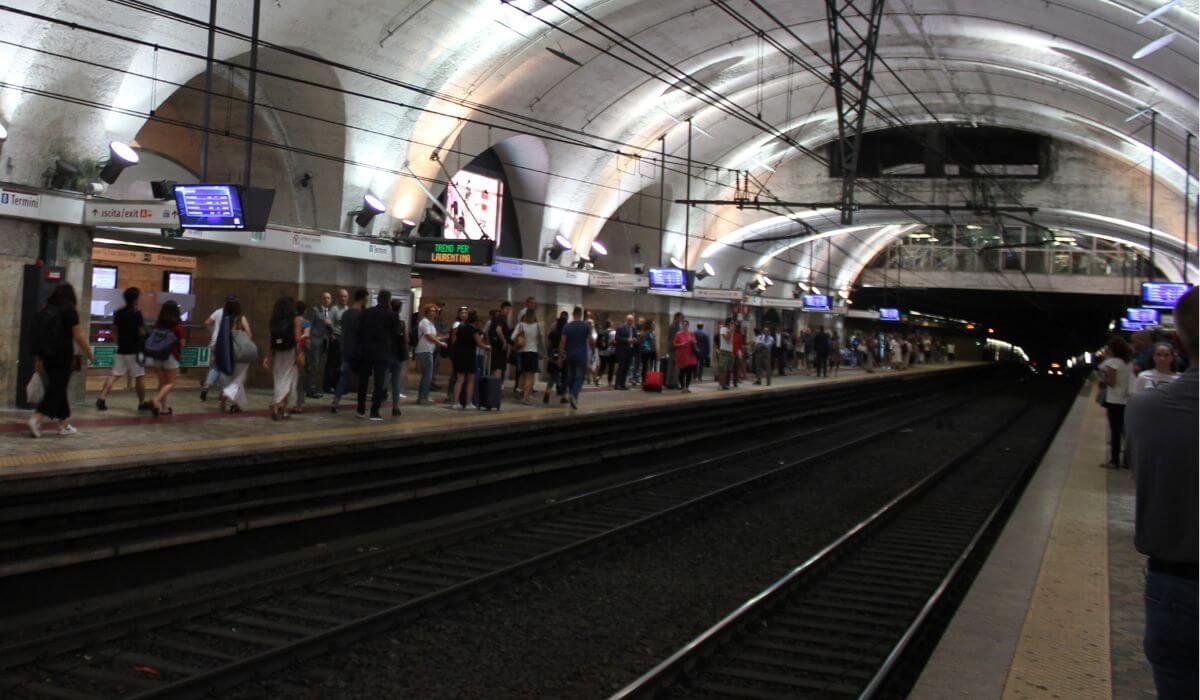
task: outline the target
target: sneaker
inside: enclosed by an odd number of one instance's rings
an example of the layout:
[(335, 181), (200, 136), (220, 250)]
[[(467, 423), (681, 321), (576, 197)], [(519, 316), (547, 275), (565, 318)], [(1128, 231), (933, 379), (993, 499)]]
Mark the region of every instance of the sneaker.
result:
[(32, 438), (41, 438), (41, 433), (39, 424), (35, 417), (31, 417), (27, 422), (27, 427)]
[(378, 413), (372, 412), (369, 419), (372, 422), (381, 422), (383, 419)]
[(64, 436), (72, 435), (78, 433), (78, 430), (72, 425), (68, 423), (63, 425), (58, 432), (59, 435)]
[(398, 408), (392, 408), (391, 413), (392, 417), (397, 417), (401, 416), (401, 410)]
[(398, 400), (403, 400), (407, 398), (408, 398), (406, 394), (400, 393), (397, 396)]
[(98, 410), (103, 411), (107, 410), (106, 400), (102, 398), (98, 398), (95, 405)]
[(576, 396), (572, 395), (569, 398), (569, 402), (572, 409), (577, 409), (578, 407)]
[(368, 417), (367, 416), (366, 412), (362, 411), (356, 411), (356, 417), (360, 419), (365, 419)]

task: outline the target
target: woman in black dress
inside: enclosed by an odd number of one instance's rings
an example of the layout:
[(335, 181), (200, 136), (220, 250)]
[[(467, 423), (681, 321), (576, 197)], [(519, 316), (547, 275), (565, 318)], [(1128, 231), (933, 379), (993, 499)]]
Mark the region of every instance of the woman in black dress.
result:
[(467, 312), (465, 320), (457, 327), (453, 343), (450, 347), (450, 357), (456, 378), (455, 384), (451, 388), (453, 397), (463, 397), (463, 402), (452, 401), (449, 408), (453, 409), (461, 405), (464, 410), (473, 403), (476, 374), (476, 348), (489, 349), (484, 336), (478, 325), (478, 314), (473, 308)]
[(61, 284), (54, 290), (35, 321), (38, 326), (34, 331), (45, 336), (41, 344), (45, 347), (35, 347), (34, 353), (39, 362), (44, 384), (44, 395), (35, 412), (27, 424), (31, 436), (37, 438), (41, 436), (41, 423), (46, 420), (59, 421), (59, 435), (72, 435), (78, 431), (69, 421), (71, 413), (67, 393), (71, 373), (76, 369), (75, 347), (92, 362), (94, 357), (80, 326), (76, 293), (71, 284)]

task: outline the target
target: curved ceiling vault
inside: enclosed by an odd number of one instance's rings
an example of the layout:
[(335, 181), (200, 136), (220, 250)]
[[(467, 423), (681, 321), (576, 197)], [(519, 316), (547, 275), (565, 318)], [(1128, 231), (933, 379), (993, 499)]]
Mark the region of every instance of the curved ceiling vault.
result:
[[(828, 49), (823, 4), (760, 0), (779, 25), (745, 0), (450, 0), (428, 1), (346, 0), (333, 12), (325, 2), (287, 0), (263, 5), (262, 37), (359, 70), (334, 69), (345, 100), (345, 120), (371, 129), (347, 130), (345, 153), (327, 154), (347, 161), (342, 184), (343, 208), (354, 206), (367, 188), (390, 197), (394, 217), (413, 216), (425, 197), (406, 172), (438, 178), (431, 151), (476, 153), (511, 137), (503, 112), (545, 125), (544, 132), (564, 136), (557, 126), (585, 132), (584, 141), (657, 154), (661, 136), (670, 155), (682, 157), (686, 147), (682, 119), (690, 118), (709, 135), (693, 138), (695, 160), (724, 168), (748, 168), (769, 183), (772, 169), (793, 158), (806, 158), (756, 127), (729, 115), (680, 90), (678, 68), (747, 110), (811, 148), (827, 142), (836, 130), (827, 86), (730, 17), (726, 9), (742, 15), (824, 73), (820, 55)], [(1158, 174), (1167, 188), (1183, 188), (1184, 132), (1197, 123), (1197, 1), (1185, 0), (1154, 21), (1139, 25), (1136, 19), (1160, 4), (1155, 0), (888, 0), (881, 28), (879, 55), (895, 73), (876, 65), (878, 102), (906, 123), (957, 122), (1029, 128), (1144, 169), (1149, 153), (1149, 132), (1129, 115), (1149, 105), (1160, 113)], [(68, 140), (83, 148), (98, 148), (109, 138), (131, 138), (145, 121), (145, 113), (170, 96), (170, 83), (184, 83), (202, 70), (202, 61), (153, 49), (154, 44), (204, 52), (203, 28), (154, 15), (150, 3), (19, 0), (14, 7), (27, 14), (3, 13), (8, 36), (18, 39), (0, 46), (0, 119), (10, 130), (6, 149), (29, 180), (53, 142)], [(630, 176), (613, 153), (545, 139), (548, 179), (538, 236), (543, 245), (562, 232), (583, 251), (626, 197), (654, 182), (654, 172)], [(249, 3), (224, 3), (217, 20), (220, 25), (247, 32)], [(729, 192), (709, 171), (692, 188), (696, 197), (723, 197)], [(1171, 44), (1142, 60), (1130, 59), (1135, 50), (1170, 30), (1179, 35)], [(207, 17), (207, 1), (179, 0), (168, 9), (198, 20)], [(223, 35), (216, 44), (219, 59), (244, 54), (245, 41)], [(599, 21), (632, 42), (628, 47), (593, 31)], [(103, 37), (73, 29), (70, 25), (120, 29), (119, 36)], [(682, 208), (674, 206), (667, 229), (682, 230)], [(51, 99), (40, 92), (79, 98), (88, 104)], [(681, 192), (679, 175), (670, 174), (671, 188)], [(493, 125), (464, 126), (466, 117)], [(146, 45), (129, 44), (121, 36), (142, 39)], [(872, 116), (869, 127), (886, 125)]]

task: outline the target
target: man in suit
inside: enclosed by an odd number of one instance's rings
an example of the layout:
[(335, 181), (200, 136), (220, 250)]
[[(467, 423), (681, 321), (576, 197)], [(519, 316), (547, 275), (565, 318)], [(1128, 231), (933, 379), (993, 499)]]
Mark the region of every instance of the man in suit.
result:
[(358, 385), (357, 398), (357, 415), (364, 418), (367, 377), (373, 376), (372, 402), (370, 414), (370, 421), (381, 421), (380, 409), (385, 395), (386, 376), (390, 360), (394, 355), (393, 343), (395, 342), (399, 320), (397, 315), (390, 309), (391, 293), (386, 290), (380, 290), (377, 296), (377, 305), (363, 312), (360, 327), (359, 347), (363, 371)]
[(304, 373), (305, 393), (308, 398), (321, 398), (321, 392), (325, 387), (325, 372), (321, 362), (327, 355), (329, 341), (333, 336), (332, 295), (328, 292), (323, 292), (318, 303), (308, 308), (307, 319), (311, 324), (309, 342), (305, 349), (305, 364)]
[(637, 350), (637, 345), (639, 341), (637, 329), (634, 325), (634, 316), (631, 314), (626, 316), (625, 322), (617, 328), (615, 340), (618, 365), (615, 389), (622, 390), (628, 390), (626, 383), (632, 359)]

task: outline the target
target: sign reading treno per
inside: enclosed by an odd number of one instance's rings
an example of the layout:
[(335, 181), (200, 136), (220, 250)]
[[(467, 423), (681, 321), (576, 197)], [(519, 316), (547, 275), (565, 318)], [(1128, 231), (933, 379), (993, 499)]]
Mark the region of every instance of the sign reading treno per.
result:
[(465, 266), (490, 266), (493, 262), (495, 244), (490, 241), (476, 241), (430, 239), (413, 241), (414, 263)]

